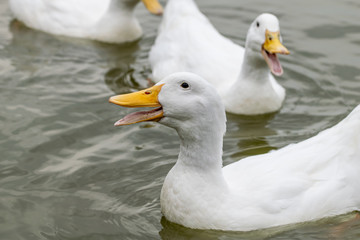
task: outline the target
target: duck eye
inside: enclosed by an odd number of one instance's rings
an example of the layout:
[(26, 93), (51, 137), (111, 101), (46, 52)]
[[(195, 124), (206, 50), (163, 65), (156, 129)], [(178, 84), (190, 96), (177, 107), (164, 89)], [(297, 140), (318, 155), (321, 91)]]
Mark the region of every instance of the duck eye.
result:
[(181, 87), (185, 89), (189, 88), (189, 84), (185, 82), (184, 81), (181, 85)]
[(260, 23), (258, 22), (256, 22), (256, 26), (259, 27), (260, 25)]

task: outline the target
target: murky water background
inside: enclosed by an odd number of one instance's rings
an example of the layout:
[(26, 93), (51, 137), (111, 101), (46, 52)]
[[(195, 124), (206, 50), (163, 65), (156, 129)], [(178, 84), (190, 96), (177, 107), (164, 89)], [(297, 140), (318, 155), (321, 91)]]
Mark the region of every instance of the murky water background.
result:
[[(136, 10), (144, 30), (144, 37), (138, 42), (119, 46), (84, 40), (53, 36), (29, 29), (13, 20), (6, 0), (1, 0), (0, 7), (0, 239), (196, 239), (360, 239), (360, 222), (342, 223), (350, 216), (344, 216), (269, 230), (243, 233), (191, 230), (166, 221), (160, 213), (159, 195), (162, 183), (167, 173), (176, 161), (179, 143), (175, 131), (155, 123), (141, 124), (118, 128), (113, 127), (114, 122), (132, 110), (109, 104), (108, 99), (111, 95), (144, 88), (148, 85), (146, 78), (150, 72), (147, 56), (155, 37), (160, 18), (149, 15), (140, 4)], [(287, 97), (283, 108), (279, 113), (260, 117), (244, 117), (228, 114), (228, 130), (224, 140), (224, 164), (228, 164), (247, 156), (267, 152), (310, 137), (322, 130), (332, 126), (346, 116), (360, 101), (360, 3), (356, 0), (305, 0), (301, 1), (261, 0), (196, 0), (201, 9), (221, 32), (243, 46), (248, 26), (259, 13), (268, 11), (276, 14), (280, 20), (284, 42), (292, 54), (281, 58), (285, 73), (278, 80), (287, 90)]]

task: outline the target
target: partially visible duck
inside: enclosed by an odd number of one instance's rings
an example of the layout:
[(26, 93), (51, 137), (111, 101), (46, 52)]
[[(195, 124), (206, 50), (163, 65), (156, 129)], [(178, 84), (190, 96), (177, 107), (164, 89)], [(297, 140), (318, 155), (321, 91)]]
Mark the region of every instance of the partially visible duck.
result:
[[(112, 43), (120, 43), (132, 41), (139, 39), (142, 34), (142, 30), (134, 14), (134, 8), (140, 0), (9, 0), (10, 7), (15, 17), (29, 27), (52, 34), (66, 36), (81, 38), (85, 38)], [(141, 0), (150, 12), (157, 15), (162, 14), (162, 8), (157, 0)]]

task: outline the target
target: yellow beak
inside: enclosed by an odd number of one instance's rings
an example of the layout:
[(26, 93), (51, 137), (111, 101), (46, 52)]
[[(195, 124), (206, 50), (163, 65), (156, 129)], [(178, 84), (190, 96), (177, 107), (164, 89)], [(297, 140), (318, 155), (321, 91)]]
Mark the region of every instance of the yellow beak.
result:
[(145, 121), (159, 121), (163, 117), (163, 113), (161, 105), (158, 100), (158, 95), (161, 89), (164, 84), (156, 85), (150, 88), (141, 91), (128, 94), (124, 94), (111, 97), (109, 100), (109, 102), (125, 107), (159, 107), (159, 108), (148, 111), (135, 112), (126, 116), (115, 123), (115, 126), (126, 125), (132, 124)]
[(279, 38), (280, 36), (280, 32), (271, 32), (267, 30), (266, 31), (265, 35), (266, 39), (265, 42), (263, 45), (263, 49), (272, 54), (278, 53), (281, 54), (286, 54), (286, 55), (290, 54), (290, 53), (286, 47), (281, 43)]
[(162, 15), (163, 11), (163, 7), (161, 5), (158, 1), (159, 0), (142, 0), (143, 3), (150, 13), (151, 12), (153, 14), (158, 15)]
[(266, 29), (265, 35), (266, 39), (265, 42), (262, 46), (261, 52), (270, 69), (272, 73), (278, 76), (282, 75), (283, 71), (282, 67), (279, 60), (277, 56), (278, 52), (280, 54), (288, 54), (290, 53), (286, 47), (281, 44), (280, 39), (280, 35), (279, 31), (277, 32), (271, 32), (267, 30)]

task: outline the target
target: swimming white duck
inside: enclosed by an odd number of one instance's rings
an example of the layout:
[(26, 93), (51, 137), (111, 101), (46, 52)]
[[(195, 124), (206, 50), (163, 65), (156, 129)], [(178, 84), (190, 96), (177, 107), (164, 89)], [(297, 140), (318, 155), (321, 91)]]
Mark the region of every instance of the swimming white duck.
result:
[(199, 76), (189, 73), (176, 73), (169, 76), (151, 88), (138, 92), (111, 97), (110, 102), (127, 107), (159, 107), (152, 110), (133, 113), (116, 122), (116, 126), (131, 124), (146, 121), (157, 121), (176, 130), (180, 138), (180, 151), (177, 162), (165, 178), (160, 197), (162, 213), (168, 220), (190, 228), (246, 231), (313, 220), (354, 211), (360, 209), (360, 106), (341, 122), (309, 139), (266, 154), (249, 157), (222, 167), (222, 154), (223, 138), (226, 128), (226, 119), (224, 107), (215, 88)]
[(214, 85), (219, 92), (224, 102), (226, 111), (237, 114), (250, 115), (261, 114), (278, 111), (281, 107), (285, 97), (285, 89), (279, 85), (270, 72), (276, 75), (281, 75), (283, 70), (276, 54), (289, 54), (288, 50), (281, 44), (279, 21), (274, 15), (265, 13), (257, 17), (250, 26), (247, 34), (245, 48), (235, 44), (230, 40), (221, 35), (210, 22), (199, 10), (193, 0), (169, 0), (166, 6), (157, 38), (149, 54), (149, 59), (152, 70), (152, 80), (157, 82), (172, 73), (183, 71), (196, 73)]
[[(142, 30), (134, 14), (134, 8), (140, 0), (45, 0), (9, 0), (10, 7), (16, 18), (29, 27), (52, 34), (59, 35), (82, 38), (86, 38), (111, 43), (120, 43), (132, 41), (139, 39), (142, 34)], [(157, 0), (141, 0), (152, 14), (162, 14), (162, 7)]]

